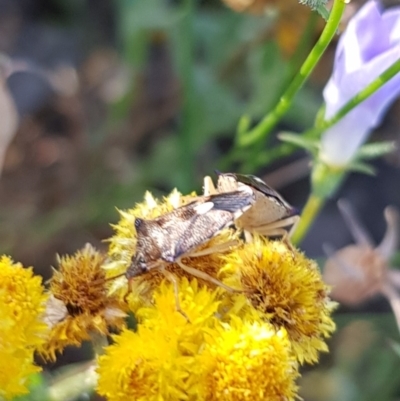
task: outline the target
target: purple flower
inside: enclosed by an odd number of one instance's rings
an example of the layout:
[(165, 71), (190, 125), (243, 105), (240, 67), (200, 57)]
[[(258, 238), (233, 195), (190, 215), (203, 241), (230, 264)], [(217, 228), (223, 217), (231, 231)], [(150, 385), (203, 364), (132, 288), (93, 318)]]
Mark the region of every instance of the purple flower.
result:
[[(400, 58), (400, 7), (394, 7), (383, 11), (378, 1), (369, 0), (358, 12), (349, 23), (339, 42), (336, 53), (333, 73), (324, 90), (324, 97), (326, 104), (325, 118), (329, 119), (350, 99), (374, 80), (385, 70)], [(322, 138), (320, 158), (329, 165), (343, 166), (350, 162), (354, 157), (358, 149), (362, 145), (373, 128), (379, 124), (387, 107), (393, 102), (400, 92), (400, 74), (397, 74), (370, 97), (351, 111), (340, 121), (325, 132)]]

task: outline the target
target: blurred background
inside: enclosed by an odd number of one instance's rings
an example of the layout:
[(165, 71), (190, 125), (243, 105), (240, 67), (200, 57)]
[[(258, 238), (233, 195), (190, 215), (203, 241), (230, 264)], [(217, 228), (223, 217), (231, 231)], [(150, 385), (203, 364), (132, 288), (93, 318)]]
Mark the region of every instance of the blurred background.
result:
[[(85, 0), (0, 0), (0, 251), (29, 266), (48, 279), (56, 254), (73, 253), (87, 242), (106, 250), (105, 239), (112, 235), (110, 224), (118, 220), (117, 208), (126, 208), (141, 200), (146, 189), (161, 197), (176, 187), (182, 192), (201, 191), (203, 175), (213, 175), (215, 169), (255, 174), (263, 178), (300, 210), (309, 195), (309, 158), (304, 151), (296, 151), (285, 157), (249, 166), (230, 157), (237, 125), (241, 115), (248, 115), (255, 124), (271, 109), (316, 40), (323, 26), (321, 18), (293, 0), (256, 0), (245, 11), (240, 0)], [(304, 368), (301, 384), (304, 400), (394, 400), (400, 398), (400, 369), (399, 332), (389, 305), (384, 298), (375, 298), (354, 308), (340, 307), (336, 315), (339, 330), (330, 343), (331, 353), (322, 356), (320, 366)], [(327, 243), (337, 250), (353, 240), (335, 205), (338, 198), (348, 198), (374, 240), (379, 243), (385, 231), (383, 209), (390, 204), (400, 208), (400, 155), (398, 151), (374, 163), (378, 176), (350, 175), (335, 199), (329, 201), (301, 247), (309, 256), (324, 260), (323, 244)], [(305, 89), (299, 93), (293, 106), (275, 132), (286, 130), (300, 132), (311, 127), (322, 101), (322, 90), (331, 73), (335, 46), (333, 42)], [(372, 139), (400, 141), (400, 100), (390, 108), (383, 125), (373, 134)], [(54, 367), (90, 358), (90, 349), (68, 349)], [(356, 0), (347, 8), (347, 19), (361, 6)], [(277, 143), (275, 138), (264, 146)]]

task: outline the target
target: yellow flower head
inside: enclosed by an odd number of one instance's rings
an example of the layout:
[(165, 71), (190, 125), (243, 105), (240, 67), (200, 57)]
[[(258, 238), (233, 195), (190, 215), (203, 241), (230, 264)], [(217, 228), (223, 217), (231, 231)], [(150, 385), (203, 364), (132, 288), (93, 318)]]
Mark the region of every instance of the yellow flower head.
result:
[(182, 278), (179, 283), (179, 297), (180, 307), (187, 317), (189, 321), (177, 310), (176, 300), (173, 285), (167, 281), (162, 282), (162, 283), (153, 294), (153, 300), (151, 305), (144, 305), (137, 310), (136, 316), (141, 324), (145, 324), (146, 326), (169, 331), (174, 328), (182, 327), (186, 330), (189, 327), (210, 325), (210, 321), (215, 319), (215, 315), (218, 311), (221, 296), (224, 292), (220, 287), (212, 290), (207, 287), (200, 285), (197, 279), (193, 279)]
[(47, 327), (43, 320), (46, 300), (40, 277), (34, 276), (31, 268), (25, 268), (19, 263), (14, 264), (10, 258), (3, 255), (0, 259), (0, 359), (0, 398), (8, 399), (27, 392), (26, 380), (29, 375), (41, 369), (33, 363), (33, 354), (36, 348), (41, 346), (45, 339)]
[[(329, 288), (323, 281), (316, 263), (308, 259), (301, 252), (290, 249), (282, 241), (270, 241), (261, 237), (255, 237), (254, 242), (245, 244), (242, 248), (231, 253), (227, 257), (227, 269), (239, 275), (242, 286), (247, 292), (247, 297), (254, 308), (258, 310), (266, 321), (270, 322), (278, 329), (284, 327), (287, 331), (296, 356), (301, 363), (318, 361), (318, 351), (328, 351), (324, 338), (329, 337), (336, 327), (330, 315), (336, 304), (328, 298)], [(248, 308), (245, 313), (253, 313)], [(244, 297), (239, 294), (238, 299)]]
[[(171, 211), (176, 208), (197, 199), (194, 194), (183, 196), (175, 190), (161, 202), (154, 199), (150, 193), (146, 193), (144, 202), (139, 204), (134, 208), (120, 213), (121, 219), (114, 227), (116, 234), (110, 239), (109, 260), (104, 266), (107, 271), (107, 278), (117, 277), (127, 271), (136, 249), (136, 232), (134, 224), (136, 218), (152, 219)], [(130, 309), (135, 312), (142, 304), (151, 302), (153, 292), (166, 277), (159, 269), (155, 268), (144, 275), (136, 277), (132, 280), (128, 297)], [(186, 257), (181, 260), (184, 264), (206, 273), (216, 279), (224, 263), (220, 252), (216, 251), (206, 255), (193, 257)], [(195, 252), (226, 248), (226, 243), (238, 242), (238, 234), (228, 229), (223, 231), (206, 243), (199, 246)], [(116, 279), (111, 286), (110, 292), (119, 294), (122, 299), (128, 294), (127, 281), (125, 277)], [(178, 279), (185, 277), (192, 279), (193, 277), (180, 268), (177, 263), (171, 263), (164, 266), (168, 271), (173, 273)], [(216, 288), (210, 281), (199, 279), (200, 284)]]
[(50, 281), (50, 295), (46, 315), (51, 331), (47, 342), (41, 351), (44, 356), (50, 359), (55, 359), (55, 353), (62, 350), (66, 345), (80, 345), (83, 340), (89, 339), (92, 333), (109, 334), (109, 326), (120, 330), (124, 325), (125, 314), (122, 310), (123, 306), (117, 297), (109, 296), (105, 271), (101, 268), (105, 257), (88, 245), (72, 256), (66, 256), (59, 258), (59, 270), (55, 271)]
[(262, 400), (267, 399), (273, 401), (292, 400), (297, 390), (294, 380), (298, 377), (297, 363), (293, 355), (290, 343), (284, 329), (277, 332), (271, 324), (260, 321), (254, 323), (243, 322), (238, 318), (232, 318), (231, 324), (221, 323), (217, 316), (221, 296), (225, 293), (221, 289), (211, 290), (206, 287), (200, 287), (195, 279), (190, 282), (184, 278), (180, 283), (180, 306), (190, 320), (185, 319), (176, 309), (175, 296), (172, 284), (163, 283), (159, 289), (154, 292), (154, 305), (138, 309), (139, 326), (137, 332), (125, 331), (120, 335), (114, 337), (115, 343), (107, 348), (105, 354), (99, 358), (98, 373), (99, 373), (98, 392), (110, 401), (123, 401), (129, 399), (140, 401), (173, 400)]
[(237, 318), (230, 325), (226, 324), (222, 325), (211, 331), (204, 346), (204, 351), (197, 360), (198, 365), (202, 368), (202, 373), (200, 390), (203, 394), (202, 399), (209, 401), (219, 400), (234, 401), (257, 401), (267, 400), (271, 401), (292, 400), (296, 397), (297, 388), (295, 381), (298, 376), (297, 363), (291, 351), (291, 347), (285, 330), (281, 329), (276, 332), (273, 326), (268, 323), (256, 322), (244, 322)]
[(205, 287), (199, 287), (196, 280), (189, 281), (184, 278), (180, 283), (180, 301), (182, 309), (189, 318), (190, 322), (176, 310), (175, 296), (173, 286), (164, 282), (154, 294), (154, 305), (139, 309), (137, 314), (140, 322), (137, 332), (125, 331), (120, 335), (114, 336), (115, 343), (107, 348), (105, 354), (99, 358), (98, 374), (99, 372), (98, 392), (110, 401), (141, 400), (180, 400), (197, 399), (194, 395), (197, 389), (199, 376), (195, 374), (196, 367), (195, 358), (201, 350), (207, 328), (211, 327), (216, 323), (215, 313), (218, 307), (217, 297), (220, 289), (212, 291)]

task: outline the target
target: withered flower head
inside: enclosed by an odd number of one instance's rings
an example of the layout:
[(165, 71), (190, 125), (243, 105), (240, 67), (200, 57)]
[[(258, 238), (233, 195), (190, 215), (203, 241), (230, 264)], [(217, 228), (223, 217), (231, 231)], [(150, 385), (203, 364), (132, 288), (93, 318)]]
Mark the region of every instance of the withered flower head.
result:
[(59, 269), (54, 271), (53, 277), (51, 278), (49, 291), (50, 295), (46, 313), (46, 321), (51, 328), (49, 337), (41, 352), (46, 358), (55, 359), (55, 353), (62, 350), (66, 345), (74, 345), (79, 346), (83, 340), (90, 339), (91, 334), (109, 335), (109, 328), (121, 329), (124, 325), (124, 316), (123, 307), (118, 298), (108, 295), (108, 285), (105, 272), (102, 267), (105, 257), (88, 244), (81, 250), (77, 252), (72, 256), (64, 256), (59, 258)]
[[(335, 328), (331, 315), (335, 305), (328, 297), (329, 288), (323, 281), (317, 265), (314, 261), (308, 259), (299, 251), (291, 249), (282, 241), (270, 241), (262, 237), (255, 237), (254, 242), (245, 244), (242, 248), (231, 252), (227, 257), (227, 269), (237, 274), (248, 299), (253, 307), (260, 313), (263, 318), (273, 324), (276, 329), (285, 328), (291, 341), (295, 355), (300, 362), (317, 362), (319, 351), (328, 351), (324, 338), (329, 337)], [(251, 315), (253, 310), (244, 308), (243, 313)], [(237, 295), (239, 303), (243, 295)]]
[(356, 244), (345, 247), (335, 252), (326, 249), (329, 256), (324, 269), (324, 278), (328, 284), (332, 285), (332, 297), (342, 303), (349, 305), (357, 305), (374, 296), (381, 294), (387, 297), (395, 313), (396, 318), (400, 327), (400, 298), (396, 289), (400, 288), (400, 276), (398, 271), (390, 269), (390, 261), (396, 251), (398, 240), (398, 214), (395, 208), (387, 207), (384, 212), (387, 228), (384, 238), (379, 245), (375, 246), (368, 233), (357, 219), (353, 210), (348, 202), (341, 200), (338, 205), (346, 223), (355, 240)]
[(396, 249), (398, 232), (397, 224), (398, 216), (396, 210), (390, 207), (385, 209), (384, 216), (387, 223), (387, 230), (384, 238), (379, 246), (375, 247), (369, 235), (359, 222), (356, 217), (349, 203), (341, 199), (338, 204), (340, 210), (357, 244), (347, 246), (336, 252), (332, 252), (327, 249), (329, 256), (324, 269), (324, 278), (332, 287), (332, 297), (343, 303), (351, 305), (359, 304), (368, 298), (380, 293), (385, 284), (388, 279), (388, 264)]

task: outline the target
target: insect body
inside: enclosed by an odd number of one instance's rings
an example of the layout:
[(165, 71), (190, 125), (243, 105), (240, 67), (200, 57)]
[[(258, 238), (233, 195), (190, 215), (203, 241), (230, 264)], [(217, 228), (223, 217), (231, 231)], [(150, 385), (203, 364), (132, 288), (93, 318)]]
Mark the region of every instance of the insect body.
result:
[(163, 263), (173, 263), (179, 258), (188, 254), (194, 249), (203, 244), (229, 225), (252, 205), (254, 196), (251, 191), (234, 191), (228, 194), (220, 194), (201, 197), (189, 204), (178, 208), (153, 220), (136, 219), (135, 224), (137, 235), (137, 241), (136, 252), (133, 258), (132, 263), (127, 272), (128, 276), (135, 276), (145, 273), (156, 265)]
[[(247, 189), (252, 191), (254, 196), (252, 207), (238, 217), (235, 221), (235, 225), (239, 228), (251, 233), (256, 232), (266, 236), (290, 236), (295, 226), (299, 219), (298, 212), (289, 204), (274, 190), (258, 177), (251, 175), (246, 175), (231, 173), (218, 173), (218, 177), (217, 190), (213, 185), (212, 180), (208, 177), (205, 178), (204, 189), (205, 194), (212, 193), (223, 193), (228, 194), (237, 191)], [(292, 226), (292, 229), (287, 233), (286, 227)]]
[(129, 284), (133, 278), (146, 273), (153, 269), (159, 269), (174, 284), (178, 310), (180, 311), (177, 294), (177, 283), (174, 275), (164, 268), (170, 263), (176, 263), (185, 271), (194, 276), (211, 282), (228, 290), (232, 289), (206, 273), (186, 265), (182, 263), (181, 259), (188, 256), (192, 257), (201, 256), (213, 253), (226, 251), (233, 245), (232, 241), (196, 252), (196, 248), (205, 243), (231, 224), (251, 207), (254, 202), (254, 193), (246, 187), (231, 192), (199, 197), (195, 201), (174, 210), (157, 218), (150, 220), (136, 218), (135, 223), (137, 234), (136, 252), (133, 257), (132, 262), (126, 273)]
[(252, 238), (249, 233), (256, 232), (266, 236), (282, 236), (286, 238), (287, 232), (285, 228), (296, 223), (298, 219), (296, 212), (281, 196), (264, 182), (255, 176), (230, 173), (225, 174), (219, 173), (217, 189), (213, 185), (212, 181), (209, 177), (205, 178), (204, 196), (200, 196), (190, 203), (152, 220), (136, 218), (135, 225), (137, 236), (136, 250), (131, 263), (125, 274), (130, 288), (135, 277), (145, 274), (151, 270), (157, 269), (161, 272), (172, 282), (174, 286), (177, 310), (186, 316), (179, 307), (178, 284), (175, 275), (166, 269), (168, 264), (175, 263), (183, 270), (196, 277), (208, 281), (229, 291), (235, 290), (206, 273), (183, 263), (181, 258), (202, 256), (227, 250), (237, 241), (231, 241), (201, 250), (195, 250), (214, 237), (223, 229), (233, 224), (237, 227), (243, 229), (247, 238)]

